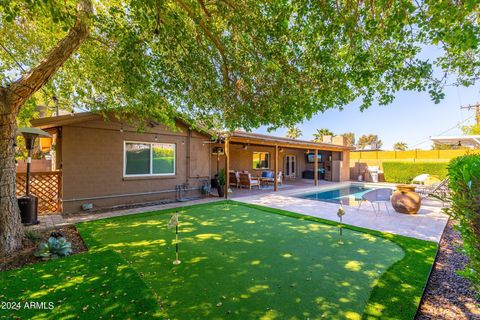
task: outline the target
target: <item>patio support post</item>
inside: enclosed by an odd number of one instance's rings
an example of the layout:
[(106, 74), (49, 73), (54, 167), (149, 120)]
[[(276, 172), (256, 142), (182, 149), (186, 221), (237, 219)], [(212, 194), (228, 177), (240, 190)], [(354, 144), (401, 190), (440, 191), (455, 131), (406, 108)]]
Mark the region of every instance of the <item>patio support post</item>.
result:
[(228, 135), (225, 139), (224, 144), (225, 164), (225, 195), (224, 193), (225, 199), (228, 199), (228, 191), (230, 183), (229, 178), (229, 154), (230, 138)]
[(318, 151), (316, 148), (314, 151), (314, 185), (317, 186), (318, 186)]
[(275, 192), (278, 191), (278, 145), (275, 145), (274, 160), (274, 190)]

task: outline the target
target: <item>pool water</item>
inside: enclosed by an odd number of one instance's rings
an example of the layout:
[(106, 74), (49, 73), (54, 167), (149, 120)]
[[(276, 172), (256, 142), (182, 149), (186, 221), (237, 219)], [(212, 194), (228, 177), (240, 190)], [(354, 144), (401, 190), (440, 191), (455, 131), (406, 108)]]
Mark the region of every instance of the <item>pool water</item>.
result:
[(298, 197), (311, 200), (323, 201), (328, 202), (341, 204), (345, 205), (354, 206), (358, 205), (360, 201), (363, 194), (375, 188), (369, 188), (358, 186), (351, 185), (344, 187), (331, 190), (311, 193), (299, 195)]

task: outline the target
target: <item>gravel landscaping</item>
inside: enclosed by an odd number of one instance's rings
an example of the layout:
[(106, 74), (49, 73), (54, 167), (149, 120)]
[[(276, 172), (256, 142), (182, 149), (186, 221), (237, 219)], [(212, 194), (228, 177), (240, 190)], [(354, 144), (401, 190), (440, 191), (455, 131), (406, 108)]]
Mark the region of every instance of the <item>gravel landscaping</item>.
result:
[(480, 301), (476, 299), (476, 294), (469, 286), (469, 282), (457, 274), (457, 270), (462, 270), (469, 259), (459, 250), (462, 244), (462, 240), (458, 231), (454, 230), (455, 222), (450, 220), (441, 239), (440, 246), (436, 262), (429, 281), (421, 304), (416, 319), (420, 320), (433, 319), (454, 319), (458, 320), (469, 319), (480, 319)]

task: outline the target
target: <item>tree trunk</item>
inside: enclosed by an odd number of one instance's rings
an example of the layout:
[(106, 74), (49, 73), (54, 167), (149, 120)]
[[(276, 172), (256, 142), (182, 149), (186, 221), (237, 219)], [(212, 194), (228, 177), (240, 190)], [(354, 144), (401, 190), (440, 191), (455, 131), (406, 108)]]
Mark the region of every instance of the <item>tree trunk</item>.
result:
[(0, 258), (13, 252), (21, 247), (23, 231), (16, 195), (16, 187), (15, 182), (16, 178), (15, 155), (16, 131), (17, 127), (16, 116), (25, 102), (37, 91), (48, 82), (55, 73), (78, 48), (88, 36), (90, 20), (93, 10), (91, 0), (78, 0), (77, 9), (77, 18), (75, 24), (63, 39), (32, 69), (10, 85), (5, 87), (0, 87)]
[(6, 98), (5, 89), (0, 91), (0, 186), (0, 258), (19, 249), (21, 245), (23, 234), (23, 228), (21, 221), (16, 195), (16, 178), (15, 155), (16, 132), (17, 128), (16, 120), (16, 116), (12, 109), (8, 107), (9, 102)]

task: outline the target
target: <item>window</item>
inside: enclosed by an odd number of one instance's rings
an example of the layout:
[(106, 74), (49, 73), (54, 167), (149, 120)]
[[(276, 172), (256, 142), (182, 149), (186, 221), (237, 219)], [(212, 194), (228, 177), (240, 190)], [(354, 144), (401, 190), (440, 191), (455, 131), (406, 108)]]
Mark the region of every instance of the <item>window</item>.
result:
[(253, 169), (268, 169), (269, 167), (269, 162), (270, 156), (268, 152), (253, 152)]
[(125, 165), (124, 176), (137, 176), (160, 175), (175, 175), (175, 144), (157, 143), (131, 142), (125, 142), (124, 155), (124, 163)]

